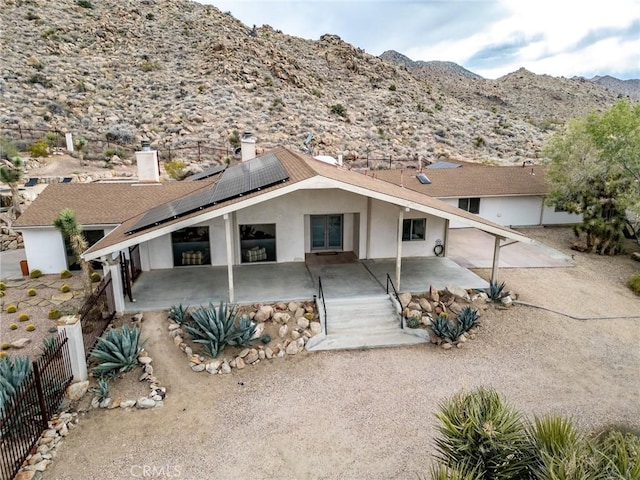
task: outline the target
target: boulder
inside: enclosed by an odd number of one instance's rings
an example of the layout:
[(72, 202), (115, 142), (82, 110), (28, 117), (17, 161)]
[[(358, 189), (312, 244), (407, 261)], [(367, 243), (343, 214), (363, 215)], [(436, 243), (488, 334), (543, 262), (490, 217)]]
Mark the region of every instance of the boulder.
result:
[(299, 331), (294, 329), (294, 330), (291, 331), (291, 337), (293, 340), (297, 340), (301, 336)]
[(255, 349), (251, 349), (244, 359), (244, 361), (248, 364), (252, 364), (254, 363), (259, 359), (259, 355), (257, 350)]
[[(154, 400), (147, 397), (140, 397), (135, 404), (137, 408), (142, 409), (149, 409), (155, 407), (156, 402)], [(122, 405), (127, 402), (122, 402), (121, 407)]]
[(265, 355), (266, 359), (272, 359), (274, 355), (273, 351), (270, 347), (266, 347), (264, 351), (265, 351)]
[(433, 309), (431, 304), (426, 298), (422, 297), (420, 297), (418, 301), (419, 305), (423, 312), (427, 313), (431, 313)]
[(273, 307), (269, 305), (262, 305), (255, 314), (254, 319), (257, 322), (263, 322), (271, 318), (271, 317), (273, 313)]
[(440, 301), (440, 298), (438, 290), (435, 286), (431, 285), (429, 289), (429, 300), (436, 303)]
[(310, 325), (310, 329), (312, 334), (315, 335), (320, 334), (322, 330), (322, 327), (320, 322), (311, 322)]
[(279, 329), (279, 336), (280, 338), (284, 338), (287, 336), (288, 330), (288, 326), (286, 325), (282, 325)]
[(12, 348), (17, 349), (21, 349), (25, 347), (31, 342), (31, 338), (21, 338), (10, 343), (11, 347)]
[(299, 353), (299, 349), (298, 344), (297, 342), (291, 342), (286, 348), (286, 350), (285, 350), (288, 355), (295, 355)]
[(235, 360), (237, 370), (238, 369), (244, 369), (246, 365), (244, 359), (240, 357), (237, 357)]
[(308, 328), (310, 323), (308, 319), (303, 316), (303, 317), (297, 319), (297, 326), (300, 328), (304, 329)]
[(88, 390), (89, 386), (89, 380), (83, 381), (70, 384), (66, 392), (66, 397), (73, 401), (79, 400)]
[(300, 306), (300, 304), (296, 302), (289, 302), (288, 306), (288, 310), (292, 312), (296, 312)]
[(291, 315), (289, 313), (283, 312), (276, 312), (273, 316), (273, 320), (278, 323), (285, 324), (291, 319)]
[(405, 292), (398, 295), (402, 308), (404, 308), (408, 306), (412, 299), (412, 297), (411, 293)]
[(406, 314), (406, 316), (407, 320), (412, 319), (414, 319), (420, 322), (422, 318), (422, 314), (421, 310), (413, 310), (409, 309)]
[(470, 302), (470, 297), (466, 290), (458, 286), (452, 285), (448, 285), (445, 290), (455, 298), (456, 300), (466, 302)]

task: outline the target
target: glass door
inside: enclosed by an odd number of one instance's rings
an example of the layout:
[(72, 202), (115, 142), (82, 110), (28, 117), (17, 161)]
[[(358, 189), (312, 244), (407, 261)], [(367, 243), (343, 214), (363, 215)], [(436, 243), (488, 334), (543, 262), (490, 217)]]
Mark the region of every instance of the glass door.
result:
[(339, 214), (334, 214), (330, 215), (312, 215), (310, 219), (311, 231), (311, 250), (341, 250), (342, 246), (343, 228), (342, 229), (343, 219), (343, 215)]

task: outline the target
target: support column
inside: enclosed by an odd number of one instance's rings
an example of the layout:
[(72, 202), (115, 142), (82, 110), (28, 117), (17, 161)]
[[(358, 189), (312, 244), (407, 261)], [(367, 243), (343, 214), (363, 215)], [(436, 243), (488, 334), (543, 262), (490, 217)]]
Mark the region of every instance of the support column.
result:
[(495, 236), (494, 248), (493, 261), (491, 277), (491, 282), (495, 283), (497, 281), (497, 277), (499, 265), (500, 243), (503, 238), (499, 236)]
[(233, 253), (232, 230), (232, 221), (231, 214), (224, 214), (223, 218), (225, 223), (226, 254), (227, 260), (228, 281), (229, 293), (228, 295), (230, 303), (234, 303), (235, 299), (234, 287), (233, 270)]
[(443, 257), (448, 257), (448, 247), (449, 247), (448, 243), (449, 235), (450, 221), (449, 219), (445, 219), (444, 235), (443, 244), (444, 249), (443, 253)]
[(125, 310), (124, 292), (120, 270), (120, 264), (118, 259), (110, 258), (106, 263), (105, 268), (111, 275), (111, 285), (113, 289), (114, 304), (116, 313), (122, 314)]
[(367, 211), (366, 220), (367, 224), (366, 229), (367, 234), (366, 239), (366, 253), (365, 258), (370, 260), (371, 256), (371, 220), (372, 214), (371, 216), (372, 201), (371, 197), (367, 197)]
[(57, 328), (59, 333), (64, 332), (69, 342), (67, 342), (74, 382), (84, 381), (88, 379), (86, 359), (82, 331), (80, 317), (76, 315), (68, 315), (60, 318), (57, 322)]
[(402, 244), (403, 227), (404, 213), (404, 208), (401, 208), (399, 214), (398, 220), (397, 243), (396, 266), (395, 279), (396, 283), (395, 283), (398, 293), (400, 292), (401, 270)]

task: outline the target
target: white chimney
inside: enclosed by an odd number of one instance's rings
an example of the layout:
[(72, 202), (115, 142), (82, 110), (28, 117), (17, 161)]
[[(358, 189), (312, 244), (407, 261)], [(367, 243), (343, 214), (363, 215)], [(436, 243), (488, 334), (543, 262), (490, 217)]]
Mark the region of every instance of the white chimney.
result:
[(151, 150), (149, 141), (143, 139), (141, 151), (135, 152), (139, 182), (159, 182), (160, 178), (157, 151)]
[(342, 154), (339, 154), (338, 156), (338, 160), (337, 164), (340, 166), (344, 165), (343, 164), (343, 158)]
[(255, 158), (256, 154), (256, 139), (252, 136), (251, 132), (244, 132), (241, 141), (241, 161), (244, 162)]

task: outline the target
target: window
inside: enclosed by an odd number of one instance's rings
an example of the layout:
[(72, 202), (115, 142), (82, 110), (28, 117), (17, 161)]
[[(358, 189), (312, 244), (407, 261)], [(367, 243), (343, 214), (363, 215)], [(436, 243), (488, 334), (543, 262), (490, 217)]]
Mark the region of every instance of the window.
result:
[(426, 224), (426, 218), (422, 218), (418, 219), (405, 219), (403, 222), (403, 226), (402, 241), (410, 241), (425, 240)]
[(245, 224), (239, 226), (241, 254), (241, 263), (267, 262), (276, 262), (276, 224)]
[(209, 227), (189, 227), (178, 230), (171, 233), (171, 240), (173, 252), (173, 262), (174, 266), (182, 266), (207, 265), (211, 263), (210, 258)]
[(479, 214), (480, 204), (480, 198), (460, 198), (458, 202), (458, 208), (462, 209), (474, 214)]

